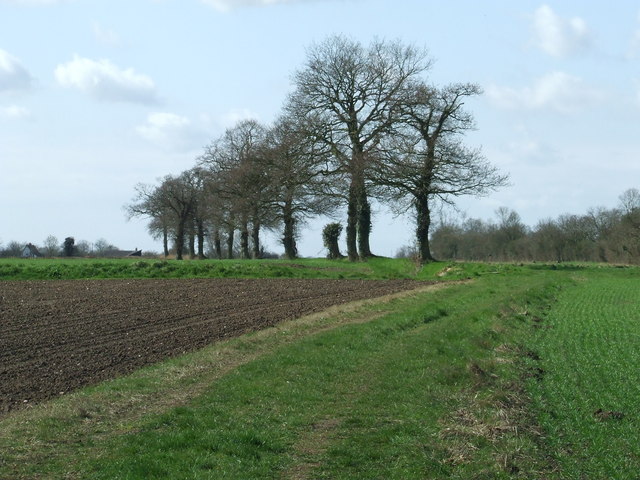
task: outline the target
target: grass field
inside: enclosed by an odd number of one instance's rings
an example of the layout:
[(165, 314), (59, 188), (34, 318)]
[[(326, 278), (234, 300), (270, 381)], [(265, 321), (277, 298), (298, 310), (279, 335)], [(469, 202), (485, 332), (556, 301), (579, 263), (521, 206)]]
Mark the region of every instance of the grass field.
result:
[(547, 316), (534, 342), (541, 360), (540, 365), (545, 373), (541, 381), (532, 385), (542, 426), (547, 433), (549, 446), (565, 478), (616, 479), (640, 479), (640, 275), (637, 269), (626, 271), (587, 272), (576, 277), (577, 286), (560, 294), (557, 302)]
[(0, 478), (165, 478), (188, 479), (233, 478), (491, 479), (495, 478), (600, 479), (636, 479), (640, 470), (640, 406), (638, 361), (640, 342), (640, 269), (593, 266), (434, 264), (419, 272), (412, 263), (379, 258), (366, 264), (333, 263), (319, 260), (249, 266), (251, 262), (221, 263), (248, 276), (249, 268), (278, 270), (281, 275), (311, 275), (438, 279), (444, 282), (407, 295), (343, 307), (222, 343), (0, 419)]
[(396, 260), (384, 258), (376, 258), (364, 263), (353, 263), (346, 260), (338, 261), (328, 261), (324, 259), (300, 259), (295, 261), (279, 260), (187, 260), (183, 261), (142, 259), (101, 259), (73, 258), (67, 259), (0, 259), (0, 280), (118, 278), (271, 278), (279, 277), (298, 278), (401, 278), (430, 277), (438, 266), (424, 269), (417, 269), (415, 264), (408, 260)]

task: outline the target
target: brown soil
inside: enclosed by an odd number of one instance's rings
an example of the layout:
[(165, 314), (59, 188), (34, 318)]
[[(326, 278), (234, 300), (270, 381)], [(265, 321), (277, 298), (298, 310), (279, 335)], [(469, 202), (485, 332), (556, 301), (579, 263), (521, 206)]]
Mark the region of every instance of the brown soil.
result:
[(0, 414), (66, 393), (78, 388), (128, 373), (143, 366), (199, 348), (224, 338), (236, 336), (325, 309), (329, 306), (415, 288), (424, 284), (408, 281), (263, 279), (259, 280), (219, 279), (113, 280), (0, 282)]

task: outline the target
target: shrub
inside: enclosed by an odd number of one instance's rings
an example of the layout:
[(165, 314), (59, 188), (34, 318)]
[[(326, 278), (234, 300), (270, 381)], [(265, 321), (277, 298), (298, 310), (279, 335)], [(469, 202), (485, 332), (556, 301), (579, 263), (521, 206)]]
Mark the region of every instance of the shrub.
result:
[(328, 253), (327, 257), (330, 259), (336, 259), (343, 258), (343, 256), (340, 252), (338, 244), (338, 241), (343, 229), (342, 225), (339, 223), (331, 223), (326, 225), (323, 229), (323, 240), (324, 246), (328, 249)]

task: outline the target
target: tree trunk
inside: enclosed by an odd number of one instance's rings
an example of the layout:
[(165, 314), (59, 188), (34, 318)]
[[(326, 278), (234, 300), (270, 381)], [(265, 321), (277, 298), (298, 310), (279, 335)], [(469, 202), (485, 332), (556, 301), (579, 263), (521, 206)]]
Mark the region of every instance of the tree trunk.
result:
[(216, 228), (214, 234), (213, 239), (213, 243), (214, 249), (216, 256), (218, 259), (222, 259), (222, 251), (220, 233), (218, 228)]
[(196, 252), (195, 245), (196, 237), (192, 223), (189, 228), (189, 235), (188, 233), (189, 241), (189, 255), (191, 259), (195, 258), (196, 256)]
[(252, 242), (252, 258), (257, 259), (261, 257), (260, 244), (259, 236), (260, 228), (260, 223), (258, 220), (254, 220), (251, 232)]
[(177, 225), (176, 233), (175, 238), (176, 256), (176, 260), (182, 260), (183, 258), (184, 241), (185, 233), (185, 224), (184, 220), (180, 220)]
[(227, 232), (227, 255), (228, 259), (233, 259), (234, 257), (233, 246), (234, 248), (234, 230), (236, 230), (232, 227), (229, 227), (228, 231)]
[(358, 220), (357, 189), (354, 180), (352, 179), (349, 189), (347, 215), (347, 223), (345, 231), (347, 247), (347, 254), (350, 261), (354, 262), (358, 260), (357, 241), (357, 226)]
[(329, 259), (333, 260), (342, 258), (340, 251), (338, 242), (338, 238), (337, 237), (332, 239), (331, 240), (328, 247), (329, 252), (328, 257)]
[(293, 259), (297, 258), (297, 249), (295, 237), (295, 220), (293, 217), (290, 205), (285, 205), (283, 212), (284, 229), (282, 242), (285, 250), (285, 257), (288, 259)]
[(249, 244), (249, 239), (248, 222), (243, 220), (240, 231), (240, 241), (241, 259), (250, 259)]
[(204, 253), (204, 243), (205, 235), (204, 222), (201, 220), (197, 220), (197, 228), (198, 258), (201, 259), (205, 259), (206, 257)]
[(417, 216), (417, 221), (416, 236), (418, 244), (418, 251), (421, 263), (427, 263), (435, 261), (430, 251), (429, 237), (431, 220), (430, 219), (430, 210), (428, 196), (426, 195), (416, 199), (415, 204)]
[(364, 185), (361, 185), (358, 200), (358, 224), (357, 222), (358, 240), (359, 256), (362, 261), (373, 256), (370, 249), (369, 237), (371, 230), (371, 210)]
[(169, 245), (168, 247), (169, 239), (168, 228), (165, 224), (163, 227), (163, 248), (164, 256), (166, 259), (169, 255)]

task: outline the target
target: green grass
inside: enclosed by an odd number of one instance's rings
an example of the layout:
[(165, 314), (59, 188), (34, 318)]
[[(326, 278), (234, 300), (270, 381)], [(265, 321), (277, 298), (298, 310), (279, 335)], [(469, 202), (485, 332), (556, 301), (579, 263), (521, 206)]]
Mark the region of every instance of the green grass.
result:
[(418, 293), (345, 307), (211, 346), (192, 354), (140, 370), (136, 373), (0, 419), (0, 478), (183, 479), (229, 478), (432, 479), (635, 479), (640, 471), (639, 407), (640, 297), (637, 292), (640, 269), (583, 265), (431, 264), (418, 272), (412, 263), (376, 258), (365, 265), (312, 260), (273, 263), (291, 274), (300, 270), (366, 275), (368, 279), (407, 275), (412, 278), (471, 279), (463, 283), (442, 284)]
[[(517, 265), (499, 264), (435, 262), (422, 266), (409, 259), (395, 259), (376, 257), (364, 262), (350, 262), (346, 259), (340, 260), (314, 259), (280, 260), (202, 260), (120, 259), (64, 258), (50, 259), (0, 259), (0, 280), (42, 280), (108, 278), (301, 278), (389, 279), (410, 278), (422, 280), (444, 279), (449, 280), (471, 278), (492, 274), (514, 272), (521, 270)], [(573, 266), (564, 268), (583, 268)]]
[(272, 278), (277, 277), (300, 278), (419, 278), (430, 277), (434, 269), (443, 268), (447, 264), (436, 264), (420, 270), (412, 261), (383, 258), (374, 258), (367, 262), (330, 261), (325, 259), (273, 260), (186, 260), (182, 261), (170, 260), (130, 259), (95, 259), (73, 258), (67, 259), (0, 259), (0, 280), (71, 279), (106, 278)]
[(605, 270), (576, 276), (577, 286), (563, 292), (541, 326), (535, 345), (541, 359), (540, 366), (544, 371), (541, 381), (532, 385), (540, 411), (541, 423), (548, 435), (549, 445), (563, 474), (560, 478), (619, 479), (636, 479), (640, 474), (640, 273), (636, 268), (620, 271)]

